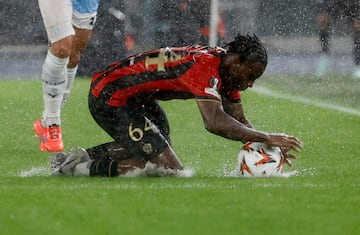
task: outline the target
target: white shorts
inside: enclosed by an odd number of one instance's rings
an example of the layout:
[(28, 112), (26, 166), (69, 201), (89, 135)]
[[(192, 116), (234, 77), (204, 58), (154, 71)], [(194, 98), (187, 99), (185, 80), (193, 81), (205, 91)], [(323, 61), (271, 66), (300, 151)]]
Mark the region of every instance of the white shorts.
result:
[(74, 26), (81, 29), (87, 29), (92, 30), (94, 26), (95, 21), (97, 12), (89, 13), (81, 13), (77, 11), (73, 10), (72, 0), (38, 0), (41, 13), (48, 37), (51, 43), (53, 43), (68, 36), (76, 34), (75, 33), (73, 25)]
[(81, 13), (75, 10), (73, 10), (72, 21), (73, 26), (74, 26), (80, 29), (87, 29), (92, 30), (94, 27), (96, 19), (97, 12), (91, 13)]

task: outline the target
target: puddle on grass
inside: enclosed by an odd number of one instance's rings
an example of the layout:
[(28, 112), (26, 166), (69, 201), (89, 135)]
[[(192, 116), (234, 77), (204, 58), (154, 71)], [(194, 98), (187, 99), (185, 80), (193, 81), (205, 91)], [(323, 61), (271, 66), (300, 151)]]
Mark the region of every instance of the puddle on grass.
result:
[[(158, 168), (153, 164), (149, 164), (145, 165), (147, 166), (143, 169), (137, 169), (128, 173), (124, 176), (120, 177), (138, 177), (151, 176), (149, 177), (158, 176), (171, 176), (187, 178), (195, 176), (195, 170), (190, 168), (186, 168), (180, 171), (175, 171), (167, 169), (162, 168)], [(274, 177), (287, 178), (297, 176), (314, 176), (316, 169), (314, 168), (309, 168), (307, 169), (303, 169), (291, 171), (285, 171), (281, 173), (277, 173), (269, 176), (262, 176), (265, 177)], [(38, 167), (33, 167), (27, 170), (21, 170), (18, 176), (22, 177), (43, 176), (50, 176), (50, 170), (48, 166), (36, 166)], [(233, 170), (229, 172), (225, 167), (222, 175), (218, 174), (215, 176), (220, 177), (224, 177), (245, 178), (257, 178), (252, 176), (244, 176), (237, 170)]]
[[(184, 170), (178, 171), (174, 171), (169, 169), (159, 168), (154, 165), (155, 164), (148, 163), (144, 169), (137, 169), (132, 171), (121, 177), (130, 177), (151, 176), (151, 177), (158, 176), (171, 176), (187, 178), (194, 176), (195, 172), (194, 170), (189, 168), (185, 168)], [(32, 167), (31, 169), (27, 170), (22, 170), (19, 174), (20, 177), (44, 176), (50, 176), (50, 170), (48, 166), (39, 166), (37, 167)]]

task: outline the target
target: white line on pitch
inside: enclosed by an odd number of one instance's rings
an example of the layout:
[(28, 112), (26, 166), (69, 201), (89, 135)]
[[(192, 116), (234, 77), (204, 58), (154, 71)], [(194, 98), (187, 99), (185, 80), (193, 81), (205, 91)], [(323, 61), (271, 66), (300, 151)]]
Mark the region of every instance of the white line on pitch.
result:
[(286, 99), (291, 101), (300, 103), (313, 105), (319, 107), (342, 112), (358, 116), (360, 117), (360, 111), (352, 108), (343, 107), (338, 105), (323, 102), (315, 101), (302, 97), (288, 95), (279, 93), (264, 87), (258, 86), (257, 87), (253, 87), (251, 90), (255, 92), (260, 94), (277, 98)]

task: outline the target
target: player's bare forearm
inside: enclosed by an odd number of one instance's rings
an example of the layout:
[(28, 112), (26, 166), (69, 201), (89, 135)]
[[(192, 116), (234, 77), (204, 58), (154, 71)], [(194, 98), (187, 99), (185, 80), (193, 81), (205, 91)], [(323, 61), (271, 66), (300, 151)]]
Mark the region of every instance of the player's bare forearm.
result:
[[(208, 131), (213, 133), (224, 137), (229, 139), (241, 141), (243, 144), (249, 141), (254, 142), (261, 142), (266, 144), (269, 146), (273, 146), (282, 147), (289, 150), (293, 150), (299, 152), (303, 148), (301, 141), (295, 137), (281, 133), (268, 133), (260, 131), (250, 128), (239, 122), (234, 119), (233, 120), (225, 118), (221, 125), (215, 126), (205, 127)], [(229, 114), (228, 117), (233, 118), (229, 116)]]
[[(255, 130), (243, 123), (236, 119), (236, 115), (231, 115), (224, 111), (223, 107), (220, 102), (215, 101), (211, 100), (205, 100), (203, 101), (198, 101), (199, 108), (201, 112), (204, 122), (205, 128), (210, 132), (223, 137), (226, 138), (243, 142), (244, 143), (248, 141), (266, 142), (269, 138), (267, 133)], [(227, 110), (232, 110), (228, 108), (231, 106), (227, 106)], [(242, 115), (238, 116), (240, 120)]]
[(198, 100), (198, 104), (204, 123), (206, 129), (210, 132), (228, 139), (236, 140), (245, 143), (249, 141), (256, 142), (262, 142), (270, 146), (274, 146), (283, 147), (296, 151), (300, 151), (302, 147), (302, 143), (295, 137), (284, 134), (268, 133), (256, 130), (248, 127), (244, 124), (240, 122), (230, 115), (225, 112), (221, 103), (217, 101), (213, 100)]
[(268, 134), (265, 132), (259, 131), (252, 128), (248, 127), (244, 124), (234, 119), (229, 116), (231, 118), (229, 119), (225, 118), (221, 123), (223, 124), (219, 125), (214, 125), (216, 126), (211, 125), (211, 127), (207, 126), (208, 131), (226, 138), (234, 140), (240, 141), (243, 143), (245, 143), (249, 141), (258, 142), (267, 142), (269, 138)]
[(252, 128), (253, 128), (253, 126), (249, 120), (245, 117), (242, 105), (241, 103), (233, 103), (225, 99), (223, 99), (222, 103), (225, 112), (234, 118), (238, 121), (242, 123), (246, 126)]

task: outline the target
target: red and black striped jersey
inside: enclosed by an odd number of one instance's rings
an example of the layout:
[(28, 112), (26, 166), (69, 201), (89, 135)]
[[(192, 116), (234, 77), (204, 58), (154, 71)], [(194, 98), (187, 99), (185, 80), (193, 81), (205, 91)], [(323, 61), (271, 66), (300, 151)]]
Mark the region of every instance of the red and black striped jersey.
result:
[(221, 91), (222, 80), (219, 74), (219, 68), (221, 61), (221, 56), (227, 52), (224, 49), (219, 47), (213, 48), (201, 46), (192, 46), (188, 47), (163, 48), (131, 56), (120, 62), (113, 63), (105, 71), (94, 74), (92, 78), (91, 87), (91, 94), (98, 99), (102, 99), (106, 103), (112, 106), (122, 106), (126, 105), (129, 99), (138, 99), (140, 103), (149, 100), (189, 99), (189, 98), (221, 100), (221, 97), (224, 96), (231, 101), (236, 102), (240, 100), (240, 92), (236, 90), (234, 91)]

